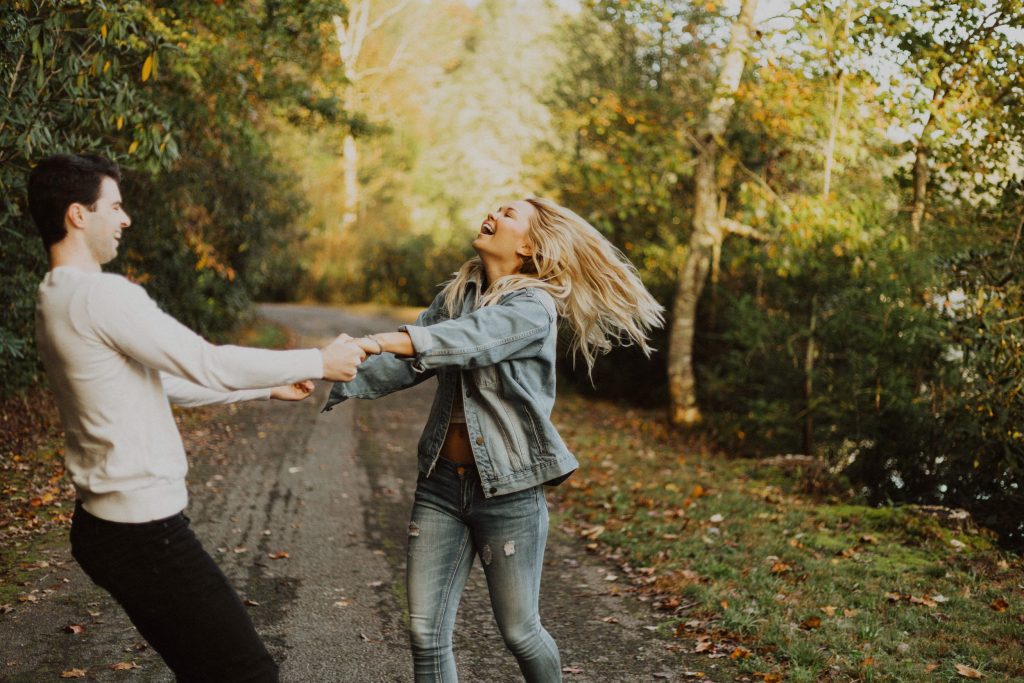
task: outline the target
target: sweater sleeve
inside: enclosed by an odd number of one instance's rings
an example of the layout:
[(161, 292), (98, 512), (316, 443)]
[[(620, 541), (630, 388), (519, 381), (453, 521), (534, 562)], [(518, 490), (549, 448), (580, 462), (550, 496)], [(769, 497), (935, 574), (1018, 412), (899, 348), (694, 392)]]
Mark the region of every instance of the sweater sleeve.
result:
[(323, 376), (323, 361), (319, 350), (266, 350), (227, 345), (213, 345), (160, 309), (142, 288), (117, 275), (105, 275), (89, 285), (72, 312), (72, 322), (81, 333), (94, 336), (110, 347), (146, 366), (218, 392), (231, 392), (243, 389), (263, 389)]
[(160, 377), (165, 393), (172, 404), (185, 407), (194, 407), (218, 404), (227, 404), (251, 400), (265, 400), (270, 398), (270, 389), (252, 389), (229, 392), (220, 392), (198, 385), (176, 376), (161, 372)]

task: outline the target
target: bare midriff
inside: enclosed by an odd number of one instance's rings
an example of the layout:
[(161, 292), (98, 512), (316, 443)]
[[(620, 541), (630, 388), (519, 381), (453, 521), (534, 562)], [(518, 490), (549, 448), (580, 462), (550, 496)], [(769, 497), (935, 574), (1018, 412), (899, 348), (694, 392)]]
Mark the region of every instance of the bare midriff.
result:
[(471, 443), (467, 426), (462, 395), (463, 391), (461, 376), (456, 383), (456, 391), (452, 408), (452, 413), (440, 454), (444, 459), (460, 464), (470, 464), (474, 461)]
[(440, 457), (459, 464), (470, 464), (474, 462), (468, 431), (465, 424), (450, 423), (440, 452)]

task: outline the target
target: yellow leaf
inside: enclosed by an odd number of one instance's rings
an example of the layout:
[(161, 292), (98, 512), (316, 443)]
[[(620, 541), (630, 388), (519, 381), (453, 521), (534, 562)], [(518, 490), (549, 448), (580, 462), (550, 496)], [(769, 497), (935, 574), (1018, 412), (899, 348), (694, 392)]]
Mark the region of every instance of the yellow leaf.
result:
[(124, 117), (122, 116), (118, 116), (116, 124), (117, 130), (121, 130), (123, 126), (124, 122)]
[(60, 675), (61, 678), (84, 678), (86, 675), (86, 671), (82, 669), (78, 668), (73, 668), (62, 672)]
[(980, 671), (962, 664), (956, 664), (955, 667), (958, 674), (966, 678), (979, 679), (985, 677)]
[(148, 80), (152, 72), (153, 64), (153, 56), (154, 55), (150, 54), (145, 61), (142, 68), (141, 79), (144, 82)]
[(136, 140), (131, 143), (127, 153), (132, 154), (136, 151), (139, 146), (139, 142), (140, 141)]
[(101, 35), (104, 40), (107, 38), (108, 32), (107, 26), (105, 24), (101, 26)]

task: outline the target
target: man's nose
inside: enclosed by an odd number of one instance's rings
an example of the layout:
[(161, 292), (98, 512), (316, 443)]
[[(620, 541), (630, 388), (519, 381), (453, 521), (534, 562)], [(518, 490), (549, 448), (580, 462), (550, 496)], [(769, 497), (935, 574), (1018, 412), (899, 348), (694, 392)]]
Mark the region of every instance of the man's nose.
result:
[(130, 217), (125, 211), (124, 216), (124, 217), (122, 221), (122, 228), (126, 228), (130, 226), (132, 221)]

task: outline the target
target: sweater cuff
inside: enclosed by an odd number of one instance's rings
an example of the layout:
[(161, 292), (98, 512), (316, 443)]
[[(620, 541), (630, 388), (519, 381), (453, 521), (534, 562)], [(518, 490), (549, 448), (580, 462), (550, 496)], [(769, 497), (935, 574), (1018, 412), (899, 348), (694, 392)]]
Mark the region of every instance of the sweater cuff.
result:
[(301, 366), (303, 376), (293, 381), (302, 381), (308, 379), (323, 379), (324, 375), (324, 361), (322, 352), (318, 347), (311, 349), (306, 349), (294, 352), (303, 355)]

